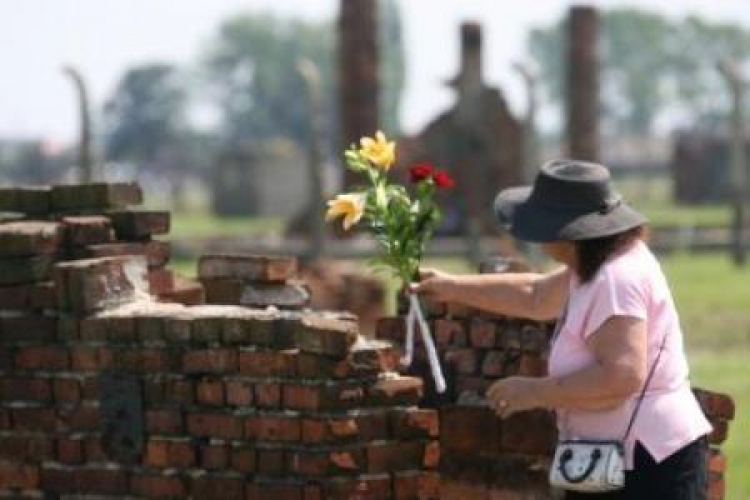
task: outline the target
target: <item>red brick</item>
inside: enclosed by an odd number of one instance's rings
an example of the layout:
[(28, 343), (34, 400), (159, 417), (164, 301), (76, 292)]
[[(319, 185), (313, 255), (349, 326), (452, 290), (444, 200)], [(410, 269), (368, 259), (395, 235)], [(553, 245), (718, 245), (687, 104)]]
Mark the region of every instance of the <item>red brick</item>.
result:
[(75, 431), (95, 431), (99, 429), (100, 423), (100, 412), (98, 407), (87, 405), (82, 405), (69, 409), (62, 409), (58, 411), (59, 426), (63, 429)]
[(236, 406), (252, 406), (254, 403), (254, 385), (252, 382), (240, 380), (230, 380), (226, 382), (226, 396), (228, 404)]
[(251, 376), (294, 376), (296, 372), (296, 353), (293, 351), (239, 351), (239, 369), (241, 373)]
[(249, 474), (255, 472), (256, 466), (256, 457), (254, 449), (247, 447), (234, 447), (231, 451), (231, 467), (236, 471)]
[(69, 364), (69, 356), (66, 348), (47, 346), (44, 347), (39, 346), (35, 347), (26, 347), (20, 348), (16, 356), (15, 363), (17, 368), (23, 369), (49, 371), (52, 370), (64, 370), (68, 368)]
[(64, 493), (109, 494), (117, 495), (128, 489), (128, 475), (123, 469), (68, 469), (46, 468), (42, 470), (41, 488), (47, 492)]
[(383, 406), (394, 406), (396, 405), (409, 406), (418, 404), (424, 393), (424, 383), (422, 379), (417, 377), (403, 376), (394, 377), (381, 379), (367, 388), (367, 395), (368, 403), (372, 405)]
[(409, 472), (399, 472), (395, 474), (393, 478), (394, 496), (395, 500), (440, 500), (440, 477), (438, 473), (433, 471), (411, 471)]
[(197, 437), (211, 437), (227, 439), (238, 439), (242, 437), (243, 432), (242, 423), (239, 417), (232, 415), (213, 413), (195, 413), (187, 415), (187, 426), (190, 434)]
[(367, 471), (373, 473), (392, 472), (390, 471), (421, 469), (424, 465), (425, 451), (425, 444), (421, 442), (398, 442), (390, 441), (388, 442), (381, 442), (371, 443), (367, 445), (366, 449)]
[(187, 491), (185, 485), (180, 477), (151, 474), (147, 475), (135, 474), (131, 479), (131, 489), (134, 494), (140, 497), (158, 499), (165, 498), (183, 498), (187, 496)]
[(277, 256), (233, 255), (206, 255), (201, 257), (198, 264), (198, 277), (205, 279), (240, 279), (245, 281), (262, 282), (273, 282), (284, 283), (295, 277), (298, 270), (297, 259), (293, 257)]
[(713, 428), (712, 432), (708, 436), (708, 440), (710, 444), (718, 445), (723, 443), (727, 439), (728, 435), (729, 427), (729, 423), (727, 420), (719, 419), (712, 419), (711, 424)]
[(183, 423), (182, 414), (179, 409), (166, 409), (164, 410), (147, 410), (145, 413), (146, 429), (148, 433), (166, 435), (175, 435), (183, 433)]
[(177, 362), (176, 353), (163, 349), (145, 348), (139, 349), (128, 349), (120, 350), (114, 355), (113, 366), (120, 370), (137, 372), (142, 373), (157, 373), (169, 372), (177, 369)]
[(53, 389), (55, 401), (57, 405), (66, 404), (75, 404), (80, 402), (82, 394), (80, 382), (78, 380), (69, 378), (58, 378), (53, 381)]
[(448, 406), (440, 409), (440, 417), (441, 429), (451, 429), (451, 432), (440, 432), (440, 443), (444, 453), (498, 456), (500, 448), (501, 421), (489, 407), (471, 406)]
[(547, 351), (549, 344), (550, 335), (549, 328), (541, 324), (529, 324), (523, 326), (521, 330), (521, 349), (525, 354), (540, 355)]
[(278, 382), (269, 381), (265, 382), (259, 382), (254, 385), (254, 399), (256, 407), (267, 409), (277, 409), (280, 407), (282, 395), (282, 384)]
[(49, 380), (40, 378), (20, 377), (15, 377), (11, 378), (0, 378), (0, 397), (4, 402), (15, 401), (28, 401), (44, 403), (51, 401), (52, 397)]
[(201, 467), (212, 470), (221, 470), (225, 469), (229, 466), (230, 460), (229, 450), (227, 444), (208, 444), (200, 447), (200, 463)]
[(135, 276), (145, 277), (146, 271), (146, 263), (144, 258), (139, 256), (124, 256), (93, 259), (87, 259), (62, 262), (55, 265), (53, 276), (57, 293), (57, 299), (60, 309), (73, 312), (78, 314), (96, 311), (135, 300), (140, 279)]
[(376, 338), (397, 343), (403, 343), (405, 338), (405, 325), (404, 318), (400, 317), (387, 317), (379, 319), (376, 325), (376, 330), (375, 334)]
[(439, 465), (440, 461), (440, 449), (438, 441), (431, 441), (426, 443), (424, 448), (423, 465), (425, 468), (432, 469), (437, 469)]
[(396, 410), (391, 413), (391, 426), (395, 438), (400, 439), (423, 438), (436, 438), (439, 434), (439, 419), (437, 410), (410, 408), (405, 410)]
[(74, 439), (63, 437), (57, 440), (57, 458), (61, 463), (74, 465), (82, 463), (84, 459), (83, 443), (81, 439)]
[(518, 372), (517, 375), (521, 376), (536, 377), (543, 377), (547, 375), (547, 361), (539, 356), (537, 355), (524, 354), (520, 356)]
[(208, 350), (193, 351), (186, 353), (183, 358), (183, 368), (186, 373), (220, 373), (233, 372), (237, 370), (237, 352), (229, 349), (206, 349)]
[(473, 347), (489, 349), (495, 347), (497, 339), (497, 329), (495, 321), (486, 320), (481, 318), (473, 318), (470, 323), (470, 328), (469, 332), (470, 342)]
[(324, 317), (317, 313), (303, 314), (299, 321), (285, 323), (291, 330), (290, 334), (295, 346), (302, 351), (333, 356), (344, 357), (349, 353), (358, 336), (358, 328), (355, 322), (332, 317)]
[(704, 412), (710, 420), (716, 418), (730, 420), (734, 419), (735, 411), (735, 407), (733, 399), (727, 395), (698, 388), (694, 388), (693, 391), (700, 405)]
[(372, 500), (381, 500), (387, 498), (391, 498), (391, 483), (390, 476), (386, 474), (380, 475), (370, 475), (353, 478), (337, 478), (328, 480), (323, 483), (323, 498), (334, 500), (345, 499)]
[(487, 351), (481, 365), (481, 372), (483, 376), (496, 378), (504, 376), (506, 372), (506, 368), (508, 357), (507, 351), (497, 350)]
[(150, 293), (157, 296), (173, 290), (174, 286), (174, 276), (172, 271), (167, 269), (149, 269), (147, 277), (149, 294)]
[(193, 479), (191, 485), (192, 498), (206, 500), (242, 500), (244, 497), (244, 480), (237, 478), (232, 478), (214, 477), (210, 475)]
[(49, 436), (10, 435), (0, 436), (0, 458), (14, 460), (24, 460), (38, 462), (49, 459), (54, 459), (54, 442)]
[(0, 462), (0, 489), (9, 489), (16, 488), (26, 490), (38, 489), (40, 483), (39, 476), (39, 470), (38, 466), (29, 464), (22, 464), (14, 462)]
[(707, 465), (709, 473), (722, 474), (722, 475), (726, 472), (727, 464), (727, 458), (720, 450), (716, 449), (708, 449), (706, 455)]
[(22, 310), (27, 309), (30, 305), (30, 300), (29, 296), (30, 288), (28, 285), (22, 284), (24, 285), (4, 286), (0, 287), (0, 309), (7, 310)]
[(289, 452), (289, 473), (304, 476), (320, 477), (343, 474), (347, 475), (362, 472), (365, 468), (365, 456), (362, 449), (353, 447), (348, 449), (322, 450), (298, 450)]
[(14, 408), (12, 411), (12, 417), (15, 429), (32, 431), (47, 432), (55, 428), (57, 419), (54, 408)]
[(435, 319), (433, 328), (434, 332), (435, 342), (439, 347), (446, 347), (454, 345), (454, 338), (459, 334), (465, 335), (464, 324), (458, 321), (445, 319)]
[(246, 491), (246, 500), (317, 500), (323, 497), (311, 497), (305, 496), (305, 491), (309, 488), (313, 488), (318, 489), (313, 486), (307, 486), (286, 482), (280, 482), (276, 483), (272, 482), (254, 482), (247, 484)]
[(224, 403), (224, 384), (221, 379), (213, 378), (204, 378), (196, 383), (196, 400), (198, 404), (213, 406), (222, 406)]
[(52, 343), (55, 338), (57, 330), (57, 323), (56, 318), (40, 316), (23, 316), (19, 317), (14, 317), (0, 318), (0, 323), (3, 334), (3, 340), (6, 342), (14, 342)]
[(170, 228), (170, 213), (165, 211), (120, 211), (107, 213), (111, 219), (117, 238), (121, 240), (142, 240), (148, 238), (153, 235), (163, 235), (168, 233)]
[(76, 246), (81, 246), (105, 243), (111, 241), (114, 237), (110, 221), (107, 217), (101, 216), (69, 216), (61, 219), (67, 245)]
[(35, 283), (29, 287), (29, 306), (33, 309), (37, 310), (42, 309), (57, 309), (57, 293), (54, 287), (54, 283), (52, 281)]
[(85, 372), (98, 372), (111, 366), (113, 359), (111, 350), (103, 347), (96, 347), (76, 346), (71, 348), (71, 366), (73, 370)]
[(167, 293), (160, 295), (158, 298), (160, 302), (175, 303), (182, 304), (188, 306), (202, 305), (206, 303), (206, 295), (204, 287), (198, 282), (175, 274), (174, 279), (174, 289)]
[(59, 185), (52, 186), (50, 197), (52, 211), (87, 210), (99, 210), (143, 203), (143, 194), (141, 189), (136, 183), (110, 183), (99, 182), (94, 183)]
[(302, 441), (306, 443), (326, 443), (379, 440), (387, 439), (389, 435), (389, 421), (385, 412), (359, 412), (349, 416), (335, 417), (305, 418), (302, 422)]
[(724, 480), (722, 476), (713, 476), (713, 475), (709, 477), (708, 492), (708, 500), (724, 500), (726, 491), (726, 485)]
[(459, 397), (463, 394), (467, 392), (479, 395), (484, 395), (489, 387), (493, 383), (493, 379), (479, 376), (470, 376), (460, 375), (455, 377), (455, 392)]
[(516, 413), (502, 421), (501, 446), (503, 452), (533, 455), (541, 455), (548, 456), (552, 454), (557, 440), (557, 429), (554, 416), (551, 412), (544, 410), (533, 410)]
[(194, 399), (193, 392), (193, 382), (188, 380), (174, 379), (165, 380), (163, 387), (163, 397), (165, 403), (184, 405), (187, 404), (192, 404)]
[(445, 362), (452, 367), (457, 373), (469, 375), (476, 374), (478, 370), (479, 354), (477, 350), (472, 348), (452, 348), (445, 351)]
[(102, 462), (111, 460), (105, 451), (103, 445), (103, 440), (99, 437), (92, 436), (84, 439), (83, 444), (85, 459), (86, 462)]
[(300, 417), (268, 415), (254, 415), (246, 418), (245, 423), (245, 438), (251, 440), (259, 441), (282, 442), (297, 442), (301, 440), (301, 421)]
[(299, 410), (319, 411), (343, 409), (362, 405), (365, 394), (361, 385), (334, 382), (326, 384), (313, 384), (285, 383), (283, 389), (283, 404), (286, 409)]
[(21, 221), (17, 222), (6, 222), (0, 225), (0, 256), (5, 257), (26, 256), (55, 253), (61, 241), (61, 233), (59, 224), (53, 222), (31, 221)]
[(190, 442), (185, 440), (179, 440), (181, 441), (156, 439), (151, 438), (147, 443), (144, 460), (147, 465), (155, 467), (173, 467), (184, 468), (193, 466), (195, 463), (195, 452)]
[(503, 324), (498, 326), (498, 342), (497, 346), (502, 349), (519, 351), (522, 347), (521, 338), (522, 326), (520, 322), (516, 320), (508, 320)]
[(257, 473), (261, 475), (276, 476), (280, 476), (285, 475), (285, 452), (280, 449), (270, 449), (258, 448), (256, 451), (257, 455), (256, 456)]

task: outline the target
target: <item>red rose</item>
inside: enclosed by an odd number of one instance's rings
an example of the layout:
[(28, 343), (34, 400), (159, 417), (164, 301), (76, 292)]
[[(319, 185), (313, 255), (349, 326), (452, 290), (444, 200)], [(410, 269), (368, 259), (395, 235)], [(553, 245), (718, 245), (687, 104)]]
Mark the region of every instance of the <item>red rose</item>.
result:
[(420, 163), (410, 168), (410, 178), (412, 183), (417, 183), (422, 181), (428, 178), (433, 174), (434, 168), (431, 163)]
[(455, 186), (455, 181), (448, 172), (444, 171), (435, 171), (432, 175), (433, 180), (439, 188), (449, 189)]

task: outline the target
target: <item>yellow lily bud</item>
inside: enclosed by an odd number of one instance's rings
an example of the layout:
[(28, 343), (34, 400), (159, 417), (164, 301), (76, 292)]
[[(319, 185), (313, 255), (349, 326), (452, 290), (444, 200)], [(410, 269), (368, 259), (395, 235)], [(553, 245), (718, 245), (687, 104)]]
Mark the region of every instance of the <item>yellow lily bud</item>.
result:
[(327, 202), (328, 208), (326, 215), (326, 220), (331, 220), (343, 215), (343, 227), (347, 231), (363, 217), (366, 201), (366, 195), (362, 193), (337, 194), (336, 198)]
[(361, 147), (359, 153), (376, 166), (386, 171), (390, 169), (395, 162), (396, 148), (395, 142), (389, 142), (382, 131), (377, 131), (375, 138), (367, 137), (363, 137), (360, 141)]

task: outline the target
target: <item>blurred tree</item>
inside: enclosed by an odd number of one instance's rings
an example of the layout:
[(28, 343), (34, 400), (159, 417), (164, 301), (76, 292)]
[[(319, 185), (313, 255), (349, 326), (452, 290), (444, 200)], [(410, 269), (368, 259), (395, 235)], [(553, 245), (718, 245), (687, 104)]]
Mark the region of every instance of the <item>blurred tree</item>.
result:
[[(244, 14), (229, 19), (222, 24), (206, 59), (205, 68), (211, 88), (218, 99), (226, 134), (233, 140), (260, 139), (284, 136), (299, 142), (305, 138), (307, 108), (304, 87), (294, 65), (300, 59), (310, 59), (318, 68), (322, 78), (321, 84), (325, 117), (324, 128), (331, 137), (336, 125), (335, 101), (335, 53), (336, 33), (332, 22), (312, 22), (279, 18), (266, 14)], [(384, 86), (384, 125), (390, 130), (398, 125), (397, 108), (403, 82), (404, 69), (400, 22), (393, 0), (388, 0), (382, 10), (382, 79)]]
[[(677, 113), (690, 123), (698, 123), (710, 120), (716, 109), (716, 95), (724, 95), (722, 84), (715, 70), (715, 62), (724, 55), (743, 61), (750, 59), (750, 32), (738, 26), (726, 23), (712, 23), (693, 17), (675, 21), (651, 12), (624, 8), (603, 11), (601, 15), (603, 26), (601, 32), (602, 90), (603, 120), (605, 129), (641, 134), (649, 134), (656, 119), (663, 113)], [(563, 19), (554, 25), (531, 30), (528, 40), (528, 49), (540, 68), (542, 85), (550, 102), (559, 108), (565, 95), (565, 32)]]
[(165, 64), (150, 64), (130, 69), (124, 74), (111, 98), (106, 102), (104, 111), (105, 125), (105, 149), (107, 158), (115, 160), (131, 160), (140, 167), (156, 161), (159, 154), (169, 145), (175, 143), (187, 132), (185, 122), (187, 99), (187, 88), (176, 67)]
[(405, 79), (405, 67), (401, 18), (395, 0), (385, 0), (380, 2), (380, 17), (379, 21), (380, 37), (380, 76), (382, 97), (380, 101), (381, 105), (380, 115), (383, 129), (395, 136), (400, 132), (399, 113), (400, 98)]

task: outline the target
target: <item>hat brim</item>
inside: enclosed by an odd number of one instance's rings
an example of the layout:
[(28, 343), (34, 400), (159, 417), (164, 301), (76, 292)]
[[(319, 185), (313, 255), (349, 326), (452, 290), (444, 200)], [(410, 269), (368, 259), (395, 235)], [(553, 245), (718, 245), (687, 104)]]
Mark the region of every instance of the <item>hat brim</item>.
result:
[(547, 206), (530, 200), (531, 187), (517, 187), (503, 190), (497, 196), (494, 203), (494, 211), (499, 224), (520, 240), (539, 243), (563, 240), (581, 240), (609, 236), (640, 226), (648, 222), (647, 218), (623, 202), (606, 212), (583, 212), (576, 210), (568, 210)]

